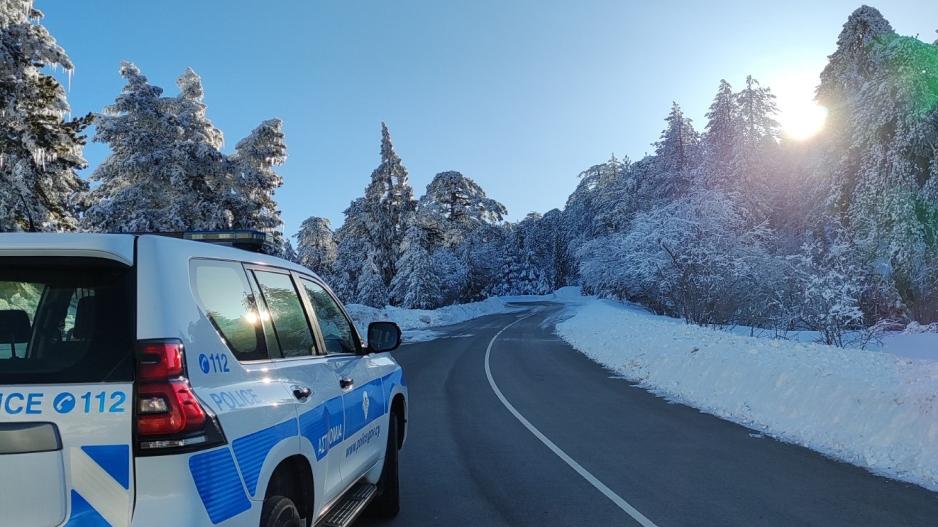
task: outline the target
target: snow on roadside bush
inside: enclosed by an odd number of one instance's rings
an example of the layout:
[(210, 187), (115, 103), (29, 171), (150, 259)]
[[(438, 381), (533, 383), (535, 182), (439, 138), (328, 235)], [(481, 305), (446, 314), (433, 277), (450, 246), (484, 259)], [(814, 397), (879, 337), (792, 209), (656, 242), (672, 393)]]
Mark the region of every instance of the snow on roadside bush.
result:
[(573, 316), (557, 325), (557, 333), (586, 355), (657, 394), (791, 442), (886, 475), (938, 491), (938, 362), (903, 358), (888, 353), (840, 348), (819, 344), (747, 337), (687, 324), (608, 301), (586, 299), (573, 309)]

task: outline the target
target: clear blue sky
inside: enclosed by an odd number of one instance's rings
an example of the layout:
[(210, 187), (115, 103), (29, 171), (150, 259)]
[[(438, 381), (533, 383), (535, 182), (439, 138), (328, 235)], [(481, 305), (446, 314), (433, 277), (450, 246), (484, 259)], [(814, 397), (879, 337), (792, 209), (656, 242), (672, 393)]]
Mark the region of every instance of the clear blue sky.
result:
[[(46, 13), (45, 24), (76, 64), (69, 97), (75, 114), (98, 111), (113, 100), (124, 85), (117, 71), (121, 60), (133, 60), (152, 81), (175, 95), (175, 78), (189, 65), (202, 76), (210, 119), (226, 134), (226, 152), (263, 119), (278, 116), (284, 120), (290, 157), (281, 170), (286, 182), (277, 195), (290, 235), (307, 215), (325, 216), (338, 226), (345, 206), (361, 193), (378, 161), (379, 123), (386, 120), (419, 197), (436, 172), (456, 169), (478, 181), (489, 194), (507, 205), (510, 219), (563, 206), (581, 171), (614, 153), (636, 159), (651, 151), (673, 99), (679, 102), (699, 127), (721, 77), (738, 87), (749, 72), (779, 92), (781, 106), (805, 104), (845, 19), (860, 4), (848, 1), (704, 2), (586, 0), (356, 1), (115, 1), (37, 0), (35, 5)], [(933, 41), (938, 23), (938, 1), (911, 0), (875, 3), (898, 32)], [(85, 153), (93, 168), (106, 154), (106, 146), (90, 144)]]

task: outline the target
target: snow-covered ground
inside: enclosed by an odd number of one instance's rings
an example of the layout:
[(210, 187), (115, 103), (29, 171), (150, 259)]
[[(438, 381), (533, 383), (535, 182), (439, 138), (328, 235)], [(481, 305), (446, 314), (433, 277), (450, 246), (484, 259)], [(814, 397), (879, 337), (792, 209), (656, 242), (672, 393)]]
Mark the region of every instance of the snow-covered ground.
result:
[(584, 354), (655, 393), (776, 437), (869, 469), (874, 472), (938, 490), (938, 361), (908, 357), (936, 347), (936, 334), (887, 336), (880, 350), (842, 349), (810, 342), (752, 337), (690, 325), (674, 319), (653, 315), (639, 307), (587, 297), (577, 299), (568, 294), (563, 299), (569, 304), (569, 317), (557, 325), (557, 333)]

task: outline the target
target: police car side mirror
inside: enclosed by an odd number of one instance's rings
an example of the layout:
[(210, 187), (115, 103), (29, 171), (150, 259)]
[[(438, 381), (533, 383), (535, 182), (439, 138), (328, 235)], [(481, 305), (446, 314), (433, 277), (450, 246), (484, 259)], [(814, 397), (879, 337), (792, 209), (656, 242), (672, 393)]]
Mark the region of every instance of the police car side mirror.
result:
[(401, 331), (399, 327), (395, 322), (373, 322), (368, 326), (367, 339), (368, 345), (367, 352), (378, 353), (392, 351), (398, 348), (401, 343)]

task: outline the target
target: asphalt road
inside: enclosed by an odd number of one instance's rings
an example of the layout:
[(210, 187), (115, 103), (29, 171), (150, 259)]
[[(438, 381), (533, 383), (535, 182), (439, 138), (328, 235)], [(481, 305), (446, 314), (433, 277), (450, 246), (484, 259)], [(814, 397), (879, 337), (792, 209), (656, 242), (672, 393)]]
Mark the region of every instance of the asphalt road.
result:
[[(670, 403), (620, 379), (574, 350), (552, 333), (552, 326), (563, 309), (555, 304), (529, 304), (525, 313), (489, 316), (445, 328), (438, 340), (404, 346), (396, 354), (405, 369), (411, 400), (408, 439), (401, 456), (402, 513), (391, 522), (363, 519), (361, 526), (529, 526), (642, 525), (613, 500), (621, 500), (657, 527), (684, 526), (938, 526), (938, 495), (915, 486), (890, 480), (802, 448), (757, 435), (751, 430), (682, 405)], [(496, 394), (485, 372), (486, 352), (491, 342), (489, 365), (492, 379), (510, 406), (556, 448), (552, 449), (515, 416)], [(583, 470), (578, 472), (557, 454), (558, 449)], [(604, 494), (589, 478), (610, 492)], [(500, 330), (521, 319), (492, 340)]]

